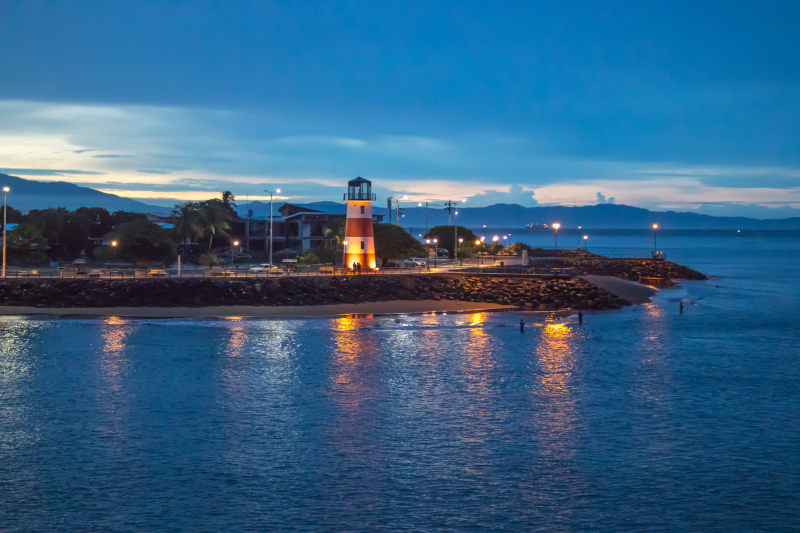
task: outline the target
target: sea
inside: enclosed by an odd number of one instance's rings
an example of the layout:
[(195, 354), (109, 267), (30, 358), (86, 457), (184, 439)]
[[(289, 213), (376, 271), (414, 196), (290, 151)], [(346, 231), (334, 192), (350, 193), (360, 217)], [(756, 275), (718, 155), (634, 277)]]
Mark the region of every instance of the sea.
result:
[[(706, 273), (710, 278), (659, 291), (650, 303), (612, 311), (585, 313), (581, 325), (573, 314), (519, 312), (423, 314), (295, 319), (248, 319), (234, 316), (204, 319), (157, 319), (25, 316), (0, 318), (0, 531), (289, 531), (461, 530), (562, 531), (800, 531), (800, 232), (659, 231), (656, 245), (670, 259)], [(590, 231), (588, 250), (617, 257), (648, 256), (653, 248), (653, 232)], [(554, 235), (546, 232), (480, 228), (537, 246), (554, 246)], [(581, 233), (561, 232), (558, 247), (577, 247)]]

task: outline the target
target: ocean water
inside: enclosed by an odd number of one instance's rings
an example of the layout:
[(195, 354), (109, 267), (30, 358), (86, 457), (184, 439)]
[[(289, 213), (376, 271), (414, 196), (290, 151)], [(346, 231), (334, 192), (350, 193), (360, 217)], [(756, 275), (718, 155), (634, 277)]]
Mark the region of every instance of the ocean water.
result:
[[(20, 317), (0, 318), (0, 530), (345, 530), (410, 529), (552, 531), (567, 530), (798, 531), (800, 520), (800, 234), (766, 233), (736, 237), (729, 233), (665, 232), (658, 241), (669, 257), (713, 276), (660, 292), (652, 303), (610, 312), (586, 313), (583, 325), (573, 316), (516, 312), (382, 316), (278, 320), (219, 319), (197, 320)], [(648, 233), (594, 232), (589, 248), (602, 253), (636, 256), (653, 245)], [(533, 245), (549, 236), (524, 235)]]

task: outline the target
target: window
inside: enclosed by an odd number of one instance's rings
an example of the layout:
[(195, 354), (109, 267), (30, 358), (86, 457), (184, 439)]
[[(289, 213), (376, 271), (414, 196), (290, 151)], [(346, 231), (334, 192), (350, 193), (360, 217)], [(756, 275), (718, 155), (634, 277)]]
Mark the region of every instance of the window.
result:
[(361, 250), (364, 250), (365, 248), (365, 242), (363, 241), (362, 240), (360, 244), (361, 246)]
[(361, 205), (363, 206), (360, 206), (360, 210), (361, 214), (364, 214), (365, 212), (365, 206)]

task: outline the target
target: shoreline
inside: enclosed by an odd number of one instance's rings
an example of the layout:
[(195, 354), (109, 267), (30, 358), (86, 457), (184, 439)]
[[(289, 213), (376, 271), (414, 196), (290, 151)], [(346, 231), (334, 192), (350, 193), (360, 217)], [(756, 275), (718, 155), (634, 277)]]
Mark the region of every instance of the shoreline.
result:
[(480, 312), (518, 310), (517, 306), (483, 302), (476, 302), (453, 300), (395, 300), (391, 301), (329, 304), (311, 306), (274, 306), (240, 305), (189, 307), (158, 307), (152, 306), (130, 307), (63, 307), (0, 306), (0, 316), (40, 315), (57, 316), (113, 316), (135, 318), (199, 318), (236, 317), (289, 318), (333, 317), (346, 315), (395, 314), (414, 314), (438, 312)]

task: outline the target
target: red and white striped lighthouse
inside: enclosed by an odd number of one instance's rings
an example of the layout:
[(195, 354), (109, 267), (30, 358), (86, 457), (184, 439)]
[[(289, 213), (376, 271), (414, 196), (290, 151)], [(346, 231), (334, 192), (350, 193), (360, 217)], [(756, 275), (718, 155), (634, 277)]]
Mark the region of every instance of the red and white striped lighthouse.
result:
[(348, 181), (348, 189), (344, 197), (348, 205), (345, 231), (344, 250), (344, 265), (350, 269), (359, 264), (362, 269), (376, 269), (376, 263), (372, 220), (372, 203), (377, 198), (371, 191), (371, 182), (361, 177)]

